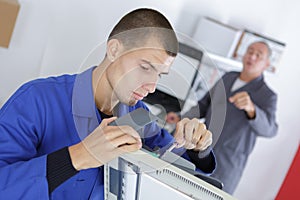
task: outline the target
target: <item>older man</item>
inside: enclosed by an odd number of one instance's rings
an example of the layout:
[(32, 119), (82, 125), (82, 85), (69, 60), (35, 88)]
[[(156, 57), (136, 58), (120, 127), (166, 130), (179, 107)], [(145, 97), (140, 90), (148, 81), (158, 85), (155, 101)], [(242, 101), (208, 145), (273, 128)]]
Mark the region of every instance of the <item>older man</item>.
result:
[[(277, 130), (277, 126), (275, 116), (277, 100), (277, 95), (265, 84), (263, 73), (270, 63), (269, 59), (271, 51), (267, 43), (260, 41), (249, 44), (246, 52), (243, 57), (243, 68), (241, 72), (227, 72), (215, 85), (198, 103), (198, 105), (189, 110), (184, 116), (189, 117), (206, 118), (205, 122), (214, 135), (220, 135), (218, 140), (214, 147), (214, 151), (217, 159), (217, 167), (215, 171), (212, 175), (224, 183), (224, 190), (229, 193), (233, 193), (241, 177), (249, 155), (253, 150), (257, 136), (270, 137), (276, 136)], [(172, 123), (178, 121), (180, 117), (173, 113), (169, 113), (167, 117), (167, 121)]]

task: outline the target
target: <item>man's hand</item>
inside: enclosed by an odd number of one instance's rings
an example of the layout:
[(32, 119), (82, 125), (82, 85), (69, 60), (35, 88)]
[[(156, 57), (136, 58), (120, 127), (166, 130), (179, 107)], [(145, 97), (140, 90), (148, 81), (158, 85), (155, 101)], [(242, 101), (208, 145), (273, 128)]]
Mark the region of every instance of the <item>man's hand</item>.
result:
[(212, 133), (208, 130), (206, 128), (205, 124), (199, 122), (199, 120), (195, 118), (191, 120), (187, 118), (184, 118), (184, 119), (178, 122), (176, 126), (176, 130), (174, 134), (174, 139), (178, 142), (179, 146), (179, 147), (183, 146), (187, 149), (192, 149), (202, 151), (208, 148), (212, 143)]
[(229, 98), (229, 102), (233, 103), (237, 108), (241, 110), (245, 110), (249, 118), (251, 118), (251, 119), (255, 117), (255, 108), (254, 104), (251, 99), (248, 93), (244, 91), (243, 92), (239, 92)]
[(103, 119), (100, 125), (88, 136), (81, 142), (73, 146), (69, 147), (70, 156), (74, 167), (77, 170), (92, 168), (98, 167), (103, 165), (122, 154), (135, 151), (141, 148), (142, 144), (141, 139), (139, 135), (134, 129), (129, 126), (109, 126), (107, 125), (116, 119), (116, 117), (111, 117), (113, 118)]

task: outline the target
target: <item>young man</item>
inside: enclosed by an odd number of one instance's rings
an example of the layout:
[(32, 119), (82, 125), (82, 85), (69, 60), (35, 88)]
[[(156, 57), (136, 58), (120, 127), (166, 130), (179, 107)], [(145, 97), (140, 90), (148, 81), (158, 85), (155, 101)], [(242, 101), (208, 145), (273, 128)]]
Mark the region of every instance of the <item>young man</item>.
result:
[[(257, 136), (270, 137), (276, 136), (277, 130), (277, 125), (275, 116), (277, 100), (277, 95), (268, 87), (264, 81), (263, 72), (269, 65), (269, 59), (271, 51), (267, 43), (259, 41), (250, 44), (243, 58), (243, 70), (240, 72), (227, 72), (204, 97), (199, 101), (197, 106), (193, 108), (183, 115), (186, 117), (192, 117), (205, 118), (207, 125), (214, 135), (220, 133), (219, 138), (213, 149), (215, 154), (218, 165), (212, 176), (222, 181), (224, 185), (224, 190), (232, 195), (241, 177), (249, 155), (253, 150)], [(169, 113), (167, 122), (175, 122), (179, 120), (179, 116), (174, 113)]]
[(149, 93), (154, 92), (159, 76), (167, 73), (178, 51), (178, 43), (175, 33), (167, 19), (160, 13), (151, 9), (137, 9), (125, 15), (113, 29), (108, 39), (105, 59), (97, 67), (93, 67), (78, 75), (66, 75), (35, 80), (25, 84), (13, 94), (0, 111), (0, 199), (6, 198), (17, 199), (103, 199), (103, 165), (124, 153), (136, 151), (144, 145), (150, 148), (169, 146), (175, 139), (180, 147), (188, 149), (182, 156), (197, 164), (198, 169), (210, 174), (215, 166), (214, 157), (209, 147), (212, 141), (212, 135), (204, 126), (195, 119), (191, 120), (184, 119), (177, 124), (177, 130), (174, 137), (153, 123), (147, 126), (141, 135), (129, 126), (108, 126), (117, 118), (111, 116), (121, 116), (140, 107), (147, 109), (141, 100)]

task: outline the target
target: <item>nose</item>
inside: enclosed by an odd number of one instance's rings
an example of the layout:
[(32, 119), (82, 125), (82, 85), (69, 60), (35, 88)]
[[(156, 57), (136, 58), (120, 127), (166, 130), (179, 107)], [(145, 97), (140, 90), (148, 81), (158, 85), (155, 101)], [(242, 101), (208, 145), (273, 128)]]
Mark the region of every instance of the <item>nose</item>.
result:
[(160, 74), (154, 73), (150, 76), (149, 75), (149, 80), (148, 78), (143, 86), (144, 89), (149, 93), (154, 93), (156, 89), (157, 84), (160, 76), (158, 75)]
[(154, 93), (156, 88), (157, 82), (151, 82), (153, 83), (148, 83), (143, 85), (143, 89), (144, 89), (149, 93)]
[(255, 53), (251, 53), (250, 56), (251, 61), (252, 60), (256, 60), (257, 59), (257, 55)]

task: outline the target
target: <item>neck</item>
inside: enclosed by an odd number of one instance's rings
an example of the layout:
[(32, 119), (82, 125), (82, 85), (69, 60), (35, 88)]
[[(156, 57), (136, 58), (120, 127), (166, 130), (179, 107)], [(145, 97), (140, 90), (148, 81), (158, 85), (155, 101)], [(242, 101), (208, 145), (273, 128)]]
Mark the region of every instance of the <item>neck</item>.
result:
[(94, 97), (96, 105), (99, 110), (107, 115), (112, 115), (112, 111), (114, 107), (118, 104), (118, 99), (114, 98), (113, 89), (110, 84), (108, 80), (106, 70), (110, 63), (105, 59), (94, 69), (92, 77), (92, 81)]
[(239, 78), (243, 81), (248, 83), (249, 82), (259, 77), (261, 74), (247, 74), (246, 72), (242, 71), (240, 74)]

